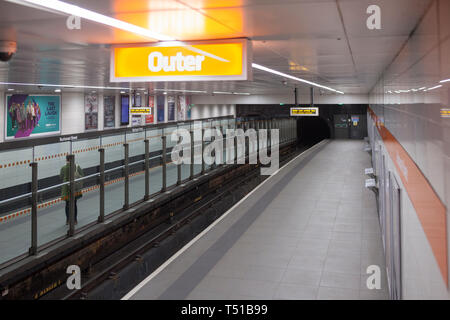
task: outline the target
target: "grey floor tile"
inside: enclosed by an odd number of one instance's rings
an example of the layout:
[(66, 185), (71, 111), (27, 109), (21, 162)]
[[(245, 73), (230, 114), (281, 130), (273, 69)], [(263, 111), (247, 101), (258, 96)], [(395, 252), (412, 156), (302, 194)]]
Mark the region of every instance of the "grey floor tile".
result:
[(336, 272), (350, 274), (356, 274), (354, 275), (360, 274), (361, 266), (360, 256), (354, 255), (356, 256), (328, 256), (325, 262), (324, 269), (326, 271), (332, 272)]
[(288, 267), (285, 271), (281, 281), (283, 283), (292, 284), (296, 284), (315, 287), (319, 286), (321, 278), (322, 272), (320, 269), (316, 270), (308, 269), (294, 268)]
[(360, 286), (360, 276), (358, 275), (340, 273), (336, 272), (324, 271), (321, 278), (320, 285), (322, 287), (326, 287), (341, 288), (348, 289), (359, 290)]
[(320, 287), (318, 293), (317, 299), (320, 300), (358, 300), (359, 298), (359, 291), (350, 289), (338, 288), (324, 287)]
[(297, 285), (283, 284), (283, 283), (278, 286), (275, 293), (274, 299), (281, 300), (314, 300), (317, 295), (318, 287), (312, 287)]

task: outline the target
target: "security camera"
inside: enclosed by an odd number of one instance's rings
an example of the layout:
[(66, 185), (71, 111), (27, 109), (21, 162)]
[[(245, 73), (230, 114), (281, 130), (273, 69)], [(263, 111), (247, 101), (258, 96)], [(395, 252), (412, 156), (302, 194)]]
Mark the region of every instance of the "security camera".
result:
[(17, 51), (17, 43), (13, 41), (4, 41), (0, 40), (0, 61), (7, 62), (10, 60)]

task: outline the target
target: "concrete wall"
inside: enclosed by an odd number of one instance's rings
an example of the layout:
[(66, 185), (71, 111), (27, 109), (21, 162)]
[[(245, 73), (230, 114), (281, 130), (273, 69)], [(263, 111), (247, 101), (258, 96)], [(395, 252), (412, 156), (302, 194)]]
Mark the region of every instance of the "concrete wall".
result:
[[(419, 25), (397, 57), (382, 76), (370, 95), (370, 106), (387, 128), (398, 141), (424, 176), (432, 189), (446, 208), (450, 207), (450, 118), (442, 118), (439, 111), (443, 108), (449, 108), (450, 83), (443, 83), (441, 88), (430, 91), (411, 91), (424, 87), (430, 88), (439, 85), (439, 81), (450, 78), (450, 2), (445, 0), (435, 0)], [(402, 270), (403, 294), (405, 299), (446, 299), (450, 297), (445, 278), (441, 274), (437, 257), (433, 251), (429, 233), (420, 218), (417, 209), (413, 204), (420, 195), (407, 192), (407, 187), (401, 179), (402, 173), (397, 170), (399, 159), (389, 155), (385, 143), (380, 141), (381, 153), (386, 156), (387, 170), (394, 174), (402, 189), (402, 209), (401, 213), (402, 243)], [(448, 274), (448, 239), (450, 238), (448, 222), (449, 209), (446, 209), (443, 219), (447, 220), (440, 227), (445, 228), (447, 249), (443, 252), (447, 254), (447, 269), (445, 273)], [(396, 89), (406, 92), (395, 93)], [(429, 212), (430, 216), (436, 212)]]

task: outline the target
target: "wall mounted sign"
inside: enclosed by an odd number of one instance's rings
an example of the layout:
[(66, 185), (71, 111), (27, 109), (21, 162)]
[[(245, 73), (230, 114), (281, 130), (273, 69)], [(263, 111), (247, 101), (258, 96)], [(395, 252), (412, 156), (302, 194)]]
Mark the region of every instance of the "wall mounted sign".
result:
[(114, 128), (115, 126), (115, 96), (104, 96), (104, 105), (103, 103), (104, 109), (104, 128)]
[(450, 109), (446, 108), (442, 108), (441, 110), (440, 108), (440, 112), (441, 118), (450, 118)]
[(175, 97), (171, 96), (169, 96), (167, 97), (168, 109), (168, 121), (174, 121), (175, 119)]
[(165, 96), (163, 95), (159, 96), (158, 95), (156, 101), (157, 115), (157, 121), (160, 122), (164, 122), (165, 120)]
[(98, 129), (98, 98), (97, 94), (86, 94), (85, 97), (85, 130), (93, 130)]
[(319, 108), (317, 107), (310, 107), (306, 108), (291, 108), (290, 111), (290, 115), (293, 116), (319, 116)]
[(154, 121), (154, 103), (155, 97), (153, 96), (148, 96), (148, 108), (150, 109), (150, 113), (145, 115), (145, 124), (152, 124)]
[(141, 45), (113, 46), (111, 50), (110, 82), (172, 81), (206, 81), (229, 80), (251, 80), (252, 73), (251, 62), (252, 58), (251, 49), (251, 42), (245, 39), (232, 39), (230, 40), (184, 42), (173, 42)]
[(6, 119), (5, 123), (6, 139), (23, 138), (52, 134), (60, 134), (61, 98), (59, 95), (37, 95), (15, 94), (6, 96)]

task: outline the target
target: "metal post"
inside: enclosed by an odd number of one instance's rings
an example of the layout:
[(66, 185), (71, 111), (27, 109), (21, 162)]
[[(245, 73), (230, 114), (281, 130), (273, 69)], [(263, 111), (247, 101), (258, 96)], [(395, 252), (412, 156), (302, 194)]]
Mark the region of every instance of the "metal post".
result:
[(310, 88), (311, 102), (311, 107), (314, 107), (314, 87), (312, 87)]
[(32, 197), (31, 220), (32, 225), (31, 232), (31, 246), (29, 250), (30, 255), (37, 255), (37, 209), (38, 193), (37, 195), (38, 187), (38, 163), (34, 162), (30, 164), (32, 171), (32, 183), (31, 187)]
[(100, 175), (99, 179), (100, 179), (99, 183), (100, 187), (100, 211), (98, 221), (100, 223), (104, 222), (105, 218), (105, 149), (103, 148), (98, 149), (100, 156)]
[(202, 161), (201, 174), (203, 175), (205, 172), (205, 164), (203, 154), (204, 154), (205, 146), (204, 136), (205, 134), (205, 129), (202, 129), (202, 153), (201, 157)]
[(123, 209), (126, 210), (129, 208), (129, 145), (130, 144), (126, 143), (122, 146), (124, 146), (124, 179), (125, 183), (124, 190), (124, 204)]
[(162, 187), (161, 192), (165, 192), (166, 190), (166, 149), (166, 137), (163, 132), (161, 139), (162, 137)]
[(75, 181), (74, 183), (75, 175), (75, 156), (73, 154), (66, 156), (69, 161), (69, 225), (68, 236), (70, 237), (74, 235), (75, 231)]
[[(177, 183), (176, 183), (178, 186), (181, 185), (181, 179), (182, 181), (181, 174), (181, 168), (182, 164), (181, 162), (177, 164)], [(182, 139), (181, 135), (179, 138), (178, 144), (180, 144), (180, 143)], [(182, 151), (184, 157), (184, 152), (182, 149)]]
[(190, 179), (192, 180), (194, 176), (194, 163), (195, 159), (194, 155), (194, 132), (192, 131), (190, 132), (191, 140), (191, 156), (190, 173)]
[(150, 169), (149, 160), (149, 140), (147, 139), (144, 140), (145, 150), (145, 158), (144, 162), (145, 178), (145, 192), (144, 199), (145, 201), (149, 200), (150, 196), (150, 188), (149, 184), (150, 176), (149, 167)]
[(295, 106), (298, 107), (298, 91), (296, 87), (294, 90), (295, 102)]

